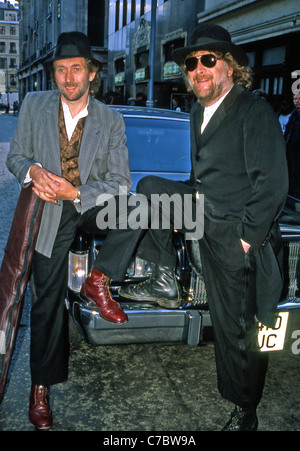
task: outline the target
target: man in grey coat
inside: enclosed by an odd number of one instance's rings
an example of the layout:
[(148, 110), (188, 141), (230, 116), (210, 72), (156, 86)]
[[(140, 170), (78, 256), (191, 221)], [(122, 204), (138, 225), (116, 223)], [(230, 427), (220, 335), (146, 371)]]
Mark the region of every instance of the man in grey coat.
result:
[[(28, 93), (23, 102), (16, 132), (13, 138), (7, 160), (8, 169), (14, 174), (23, 187), (32, 184), (33, 190), (45, 203), (33, 260), (33, 272), (37, 299), (32, 307), (31, 318), (31, 353), (30, 357), (32, 384), (29, 418), (38, 429), (48, 429), (52, 423), (52, 415), (48, 401), (48, 386), (66, 380), (68, 371), (68, 353), (67, 320), (64, 300), (67, 283), (68, 251), (79, 227), (86, 227), (90, 230), (97, 230), (96, 219), (101, 207), (96, 204), (99, 195), (108, 194), (118, 197), (121, 187), (126, 197), (132, 186), (126, 143), (124, 120), (120, 114), (97, 101), (91, 94), (98, 82), (100, 65), (92, 56), (90, 44), (86, 36), (78, 31), (60, 34), (54, 57), (46, 63), (52, 73), (58, 90)], [(94, 267), (84, 283), (82, 295), (87, 301), (95, 303), (101, 315), (105, 320), (119, 324), (127, 323), (127, 317), (119, 304), (112, 299), (108, 287), (108, 278), (101, 270), (101, 260), (100, 255), (95, 262)], [(116, 256), (116, 262), (122, 257)]]
[[(278, 121), (268, 103), (249, 92), (251, 85), (251, 72), (247, 65), (247, 57), (243, 50), (232, 43), (229, 33), (218, 25), (202, 24), (194, 32), (190, 46), (177, 49), (173, 52), (173, 58), (183, 69), (189, 91), (193, 91), (198, 99), (191, 112), (191, 153), (192, 167), (190, 183), (185, 184), (150, 176), (141, 180), (136, 190), (150, 198), (152, 194), (184, 195), (193, 193), (195, 201), (199, 195), (204, 195), (204, 236), (198, 243), (214, 333), (215, 350), (218, 378), (218, 387), (222, 396), (236, 405), (231, 417), (223, 430), (235, 431), (256, 430), (258, 425), (256, 409), (261, 397), (267, 366), (267, 359), (257, 348), (257, 320), (271, 327), (282, 288), (281, 264), (282, 250), (280, 233), (277, 219), (284, 205), (287, 193), (288, 184), (284, 141)], [(120, 294), (130, 299), (155, 301), (164, 306), (175, 306), (181, 301), (173, 269), (176, 264), (176, 253), (172, 245), (172, 229), (153, 229), (149, 228), (137, 252), (141, 257), (156, 264), (154, 275), (148, 281), (121, 289)]]

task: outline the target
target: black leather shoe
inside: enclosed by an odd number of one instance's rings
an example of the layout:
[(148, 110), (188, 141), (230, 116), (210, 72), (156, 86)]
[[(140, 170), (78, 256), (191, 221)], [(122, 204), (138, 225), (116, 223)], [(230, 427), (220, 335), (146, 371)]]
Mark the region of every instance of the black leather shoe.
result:
[(119, 289), (119, 295), (125, 298), (137, 301), (148, 301), (155, 302), (163, 307), (172, 309), (177, 308), (181, 305), (181, 288), (176, 279), (174, 271), (170, 268), (156, 265), (154, 265), (152, 275), (145, 281), (138, 284), (130, 284)]
[(221, 431), (257, 431), (258, 425), (258, 420), (255, 411), (251, 410), (245, 410), (237, 406), (232, 413), (230, 419)]

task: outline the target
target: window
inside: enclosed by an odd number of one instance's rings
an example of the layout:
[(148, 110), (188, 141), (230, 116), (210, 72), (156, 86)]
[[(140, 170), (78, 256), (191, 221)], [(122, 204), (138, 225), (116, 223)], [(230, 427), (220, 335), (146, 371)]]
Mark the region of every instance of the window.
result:
[(282, 95), (283, 91), (283, 77), (275, 77), (273, 81), (273, 95)]
[(120, 58), (115, 61), (115, 69), (116, 73), (124, 72), (125, 70), (125, 58)]
[(127, 25), (127, 0), (123, 0), (123, 19), (122, 23), (123, 27)]
[(116, 1), (116, 5), (115, 22), (115, 31), (119, 30), (119, 25), (120, 9), (120, 0), (118, 0)]
[(265, 79), (261, 79), (260, 85), (260, 89), (261, 89), (267, 93), (268, 95), (269, 93), (270, 79), (268, 78), (263, 78)]
[(15, 58), (11, 58), (10, 61), (9, 69), (10, 68), (15, 68), (17, 67), (16, 60)]
[(286, 47), (284, 46), (280, 46), (282, 47), (279, 47), (268, 49), (263, 52), (263, 66), (266, 66), (278, 64), (283, 64), (285, 60), (286, 51)]
[(9, 13), (8, 16), (8, 21), (11, 22), (16, 22), (17, 20), (17, 15), (14, 13)]
[(255, 53), (254, 51), (252, 52), (247, 52), (247, 54), (249, 62), (249, 67), (254, 68), (255, 66)]
[(16, 76), (14, 75), (10, 75), (10, 86), (16, 86), (17, 84)]
[(133, 22), (135, 20), (136, 16), (136, 0), (131, 0), (131, 22)]
[(10, 45), (9, 53), (11, 54), (15, 54), (17, 53), (16, 44), (15, 42), (11, 42)]
[(105, 33), (106, 29), (105, 22), (105, 2), (100, 2), (97, 0), (89, 0), (88, 5), (88, 36), (90, 40), (92, 46), (97, 46), (104, 47), (105, 43)]
[(129, 150), (130, 167), (132, 171), (145, 171), (146, 167), (147, 171), (156, 172), (170, 172), (170, 161), (172, 161), (172, 172), (185, 173), (190, 173), (190, 159), (188, 150), (189, 137), (190, 133), (189, 126), (189, 122), (172, 121), (159, 119), (135, 118), (128, 118), (125, 116), (127, 143)]
[(0, 42), (0, 53), (5, 53), (5, 42)]

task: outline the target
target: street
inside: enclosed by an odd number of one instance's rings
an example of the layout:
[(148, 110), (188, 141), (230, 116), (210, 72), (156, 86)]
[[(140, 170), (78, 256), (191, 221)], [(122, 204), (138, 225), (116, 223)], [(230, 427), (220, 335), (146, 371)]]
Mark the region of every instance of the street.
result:
[[(213, 342), (206, 341), (195, 347), (183, 343), (112, 345), (93, 347), (83, 342), (71, 348), (69, 381), (51, 388), (51, 403), (54, 420), (52, 431), (180, 431), (181, 436), (188, 431), (219, 431), (229, 418), (233, 406), (218, 394)], [(263, 399), (258, 409), (259, 431), (300, 431), (300, 353), (294, 353), (290, 347), (282, 352), (271, 352), (269, 369)], [(29, 320), (31, 295), (28, 287), (15, 351), (9, 374), (6, 390), (0, 409), (0, 431), (33, 431), (34, 429), (28, 419), (28, 401), (31, 383), (29, 365), (30, 319)], [(0, 263), (2, 259), (5, 246), (18, 196), (19, 188), (15, 179), (6, 169), (5, 160), (18, 118), (12, 115), (0, 114), (0, 220), (1, 224), (0, 245)]]

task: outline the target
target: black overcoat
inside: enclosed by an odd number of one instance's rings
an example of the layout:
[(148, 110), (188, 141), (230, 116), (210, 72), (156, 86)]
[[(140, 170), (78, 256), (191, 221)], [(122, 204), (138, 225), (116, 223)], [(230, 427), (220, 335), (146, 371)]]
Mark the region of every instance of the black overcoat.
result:
[(199, 192), (204, 194), (205, 216), (204, 233), (218, 261), (227, 269), (234, 270), (241, 265), (240, 238), (251, 245), (251, 253), (255, 255), (256, 269), (257, 318), (268, 325), (273, 324), (273, 311), (279, 300), (282, 288), (281, 265), (281, 241), (277, 219), (285, 203), (288, 189), (288, 181), (286, 157), (286, 149), (279, 122), (268, 102), (249, 92), (239, 85), (235, 84), (213, 116), (202, 134), (200, 130), (203, 114), (203, 106), (197, 102), (191, 112), (191, 159), (192, 163), (191, 180)]

